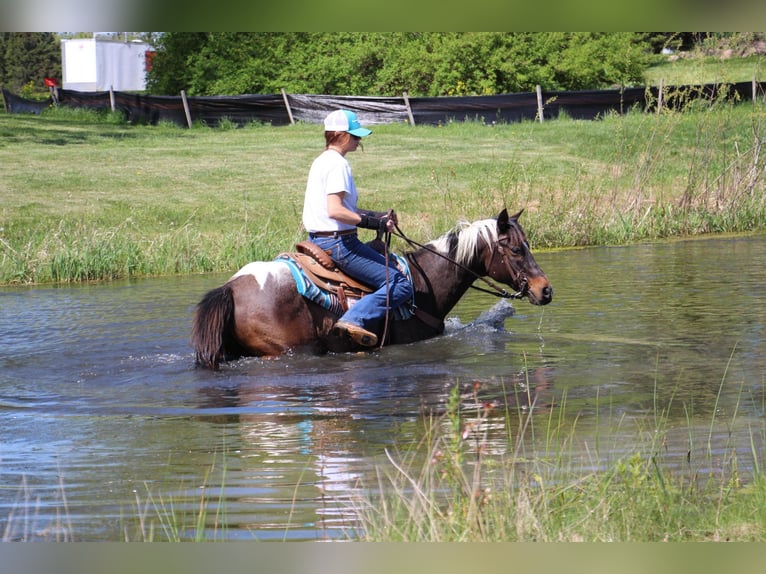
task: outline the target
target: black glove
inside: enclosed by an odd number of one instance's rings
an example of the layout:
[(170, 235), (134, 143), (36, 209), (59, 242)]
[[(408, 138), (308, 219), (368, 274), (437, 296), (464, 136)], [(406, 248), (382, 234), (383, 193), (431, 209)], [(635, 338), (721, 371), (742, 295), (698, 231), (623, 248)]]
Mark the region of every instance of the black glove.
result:
[(393, 219), (396, 223), (395, 215), (393, 210), (389, 210), (388, 212), (368, 211), (360, 211), (361, 220), (357, 227), (376, 230), (379, 231), (387, 231), (387, 225), (388, 221)]
[(361, 214), (361, 221), (357, 225), (357, 227), (376, 230), (383, 231), (387, 231), (387, 223), (390, 219), (388, 215), (377, 216), (371, 215)]

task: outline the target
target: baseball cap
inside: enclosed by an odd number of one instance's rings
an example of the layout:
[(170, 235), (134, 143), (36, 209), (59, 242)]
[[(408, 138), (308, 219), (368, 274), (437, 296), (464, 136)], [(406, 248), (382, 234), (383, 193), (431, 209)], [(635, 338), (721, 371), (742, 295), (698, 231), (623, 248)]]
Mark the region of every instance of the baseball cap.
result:
[(372, 131), (362, 127), (355, 113), (348, 110), (336, 110), (328, 115), (324, 121), (325, 131), (342, 131), (358, 137), (364, 137), (370, 135)]

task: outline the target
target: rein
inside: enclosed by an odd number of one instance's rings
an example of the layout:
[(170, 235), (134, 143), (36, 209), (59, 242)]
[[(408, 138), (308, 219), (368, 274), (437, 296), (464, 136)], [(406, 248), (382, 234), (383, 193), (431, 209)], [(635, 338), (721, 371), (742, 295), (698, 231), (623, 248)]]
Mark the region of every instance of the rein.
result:
[[(427, 246), (417, 242), (406, 236), (401, 230), (398, 225), (395, 225), (396, 232), (395, 234), (412, 246), (418, 247), (439, 256), (472, 275), (489, 286), (492, 290), (470, 285), (470, 287), (479, 291), (493, 295), (501, 298), (516, 299), (522, 299), (526, 294), (528, 289), (526, 276), (520, 273), (515, 275), (521, 275), (521, 289), (514, 293), (510, 293), (489, 279), (480, 275), (466, 266), (459, 263), (455, 260)], [(493, 248), (490, 266), (498, 250)], [(509, 271), (513, 271), (509, 264), (506, 261)]]
[[(386, 274), (386, 311), (384, 325), (383, 335), (381, 338), (379, 347), (382, 349), (388, 333), (390, 321), (390, 304), (389, 300), (390, 294), (389, 263), (389, 259), (391, 235), (389, 232), (382, 234), (385, 236), (384, 247)], [(381, 232), (378, 232), (377, 238), (381, 240)]]

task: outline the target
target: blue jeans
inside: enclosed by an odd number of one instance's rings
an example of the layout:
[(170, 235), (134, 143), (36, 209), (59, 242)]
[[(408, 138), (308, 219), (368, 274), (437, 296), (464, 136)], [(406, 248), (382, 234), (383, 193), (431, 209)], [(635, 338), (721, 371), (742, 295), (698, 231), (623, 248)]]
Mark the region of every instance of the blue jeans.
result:
[(328, 252), (339, 268), (356, 280), (376, 289), (373, 293), (368, 294), (355, 303), (340, 319), (374, 332), (381, 328), (386, 314), (387, 285), (389, 309), (395, 309), (413, 298), (413, 287), (404, 275), (394, 267), (390, 257), (388, 270), (385, 264), (385, 257), (368, 245), (360, 241), (356, 234), (348, 234), (337, 237), (325, 237), (311, 236), (310, 240)]

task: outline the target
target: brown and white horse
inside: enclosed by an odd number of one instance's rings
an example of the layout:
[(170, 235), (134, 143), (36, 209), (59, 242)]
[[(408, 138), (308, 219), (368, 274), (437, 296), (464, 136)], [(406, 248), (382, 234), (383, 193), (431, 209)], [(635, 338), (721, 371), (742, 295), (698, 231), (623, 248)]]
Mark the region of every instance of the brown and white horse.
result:
[[(505, 209), (495, 218), (460, 224), (442, 236), (404, 255), (411, 272), (415, 292), (414, 301), (415, 315), (410, 318), (391, 321), (382, 340), (386, 345), (419, 341), (438, 335), (443, 331), (443, 320), (476, 279), (480, 278), (491, 286), (499, 296), (520, 298), (526, 296), (531, 304), (544, 305), (551, 302), (553, 291), (549, 281), (532, 256), (525, 234), (518, 222), (521, 212), (510, 217)], [(276, 356), (301, 346), (314, 345), (316, 351), (350, 351), (349, 341), (334, 339), (330, 334), (337, 315), (300, 295), (291, 271), (283, 260), (250, 262), (223, 285), (208, 292), (197, 306), (193, 322), (192, 339), (197, 366), (215, 369), (224, 361), (243, 356)], [(495, 284), (493, 280), (511, 287), (516, 293), (510, 294)]]

